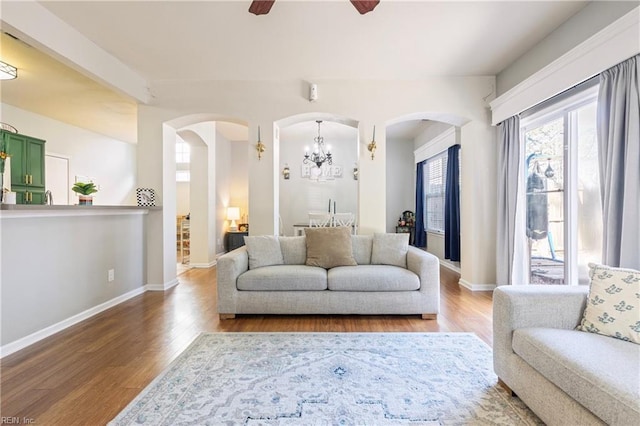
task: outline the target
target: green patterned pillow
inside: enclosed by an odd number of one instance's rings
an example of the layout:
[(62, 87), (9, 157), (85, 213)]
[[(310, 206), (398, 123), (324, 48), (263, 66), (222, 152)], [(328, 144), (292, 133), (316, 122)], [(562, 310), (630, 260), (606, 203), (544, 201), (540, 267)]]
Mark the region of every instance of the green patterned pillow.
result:
[(640, 344), (640, 271), (631, 269), (615, 268), (601, 265), (589, 264), (591, 280), (587, 303), (579, 329), (585, 331), (605, 335)]

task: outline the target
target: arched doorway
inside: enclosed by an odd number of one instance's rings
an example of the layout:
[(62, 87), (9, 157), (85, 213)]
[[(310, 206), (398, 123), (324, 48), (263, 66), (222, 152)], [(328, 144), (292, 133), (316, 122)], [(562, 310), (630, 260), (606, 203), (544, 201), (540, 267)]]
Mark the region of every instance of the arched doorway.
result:
[[(357, 224), (358, 210), (358, 185), (357, 176), (359, 148), (357, 122), (351, 119), (328, 114), (316, 113), (308, 113), (286, 118), (276, 122), (278, 169), (276, 175), (278, 179), (275, 204), (277, 206), (278, 230), (279, 235), (297, 235), (297, 230), (309, 224), (309, 213), (321, 212), (340, 213), (353, 213)], [(331, 152), (332, 164), (324, 163), (319, 167), (308, 159), (305, 163), (305, 153), (313, 150), (314, 138), (322, 137), (327, 151)]]

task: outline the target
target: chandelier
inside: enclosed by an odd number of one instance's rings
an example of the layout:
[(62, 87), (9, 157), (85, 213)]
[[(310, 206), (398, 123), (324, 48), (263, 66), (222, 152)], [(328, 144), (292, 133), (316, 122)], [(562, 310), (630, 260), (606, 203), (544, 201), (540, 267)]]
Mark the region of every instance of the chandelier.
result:
[(319, 169), (325, 162), (330, 165), (332, 164), (332, 154), (330, 153), (330, 149), (328, 146), (325, 154), (325, 147), (323, 138), (320, 134), (320, 126), (323, 120), (315, 120), (318, 124), (318, 136), (314, 138), (313, 152), (310, 155), (307, 147), (305, 150), (305, 153), (303, 163), (306, 164), (310, 163), (315, 163)]

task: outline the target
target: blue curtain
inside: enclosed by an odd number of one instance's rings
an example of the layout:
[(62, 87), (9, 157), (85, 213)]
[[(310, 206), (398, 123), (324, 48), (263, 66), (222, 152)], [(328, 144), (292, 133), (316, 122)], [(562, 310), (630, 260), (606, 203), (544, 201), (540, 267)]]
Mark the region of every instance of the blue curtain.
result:
[(424, 220), (425, 197), (424, 186), (424, 165), (426, 164), (426, 160), (417, 164), (416, 173), (416, 195), (415, 236), (414, 245), (417, 247), (426, 247), (426, 236)]
[(460, 145), (452, 145), (448, 150), (445, 195), (445, 258), (454, 261), (460, 261), (460, 207), (459, 184), (459, 153)]

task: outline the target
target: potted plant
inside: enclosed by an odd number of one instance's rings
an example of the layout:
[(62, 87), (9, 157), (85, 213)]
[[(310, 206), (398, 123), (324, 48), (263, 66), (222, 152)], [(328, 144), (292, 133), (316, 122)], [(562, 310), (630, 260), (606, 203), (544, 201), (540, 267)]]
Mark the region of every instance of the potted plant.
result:
[(94, 183), (91, 182), (87, 183), (80, 182), (76, 182), (72, 188), (74, 192), (78, 193), (79, 199), (79, 205), (92, 205), (93, 196), (90, 195), (98, 191)]

